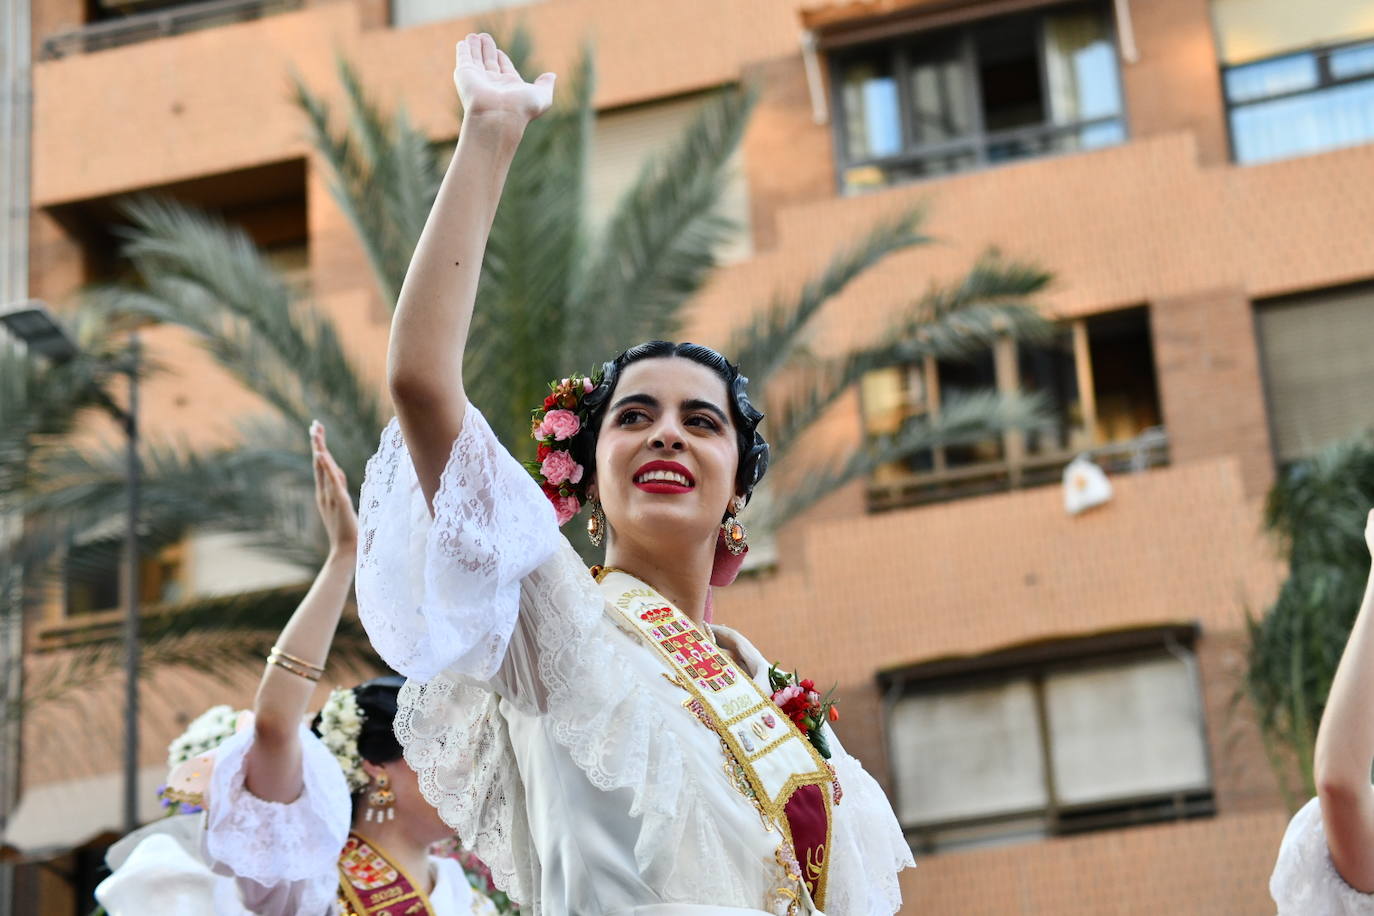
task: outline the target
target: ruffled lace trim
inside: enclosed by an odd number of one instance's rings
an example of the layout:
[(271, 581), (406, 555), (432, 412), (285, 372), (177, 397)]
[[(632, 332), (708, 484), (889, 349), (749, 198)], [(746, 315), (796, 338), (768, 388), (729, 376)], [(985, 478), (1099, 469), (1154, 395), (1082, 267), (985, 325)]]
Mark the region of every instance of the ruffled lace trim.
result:
[(1363, 893), (1353, 888), (1341, 877), (1330, 858), (1319, 801), (1313, 798), (1293, 818), (1284, 836), (1275, 868), (1270, 881), (1270, 892), (1278, 907), (1279, 916), (1371, 916), (1374, 912), (1374, 895)]
[(840, 804), (834, 809), (836, 831), (826, 909), (829, 914), (892, 914), (901, 909), (900, 870), (916, 866), (911, 851), (884, 792), (859, 761), (832, 742), (837, 751), (831, 760), (843, 793)]
[(491, 679), (501, 664), (517, 616), (521, 578), (546, 559), (561, 540), (552, 507), (532, 479), (497, 440), (479, 410), (469, 404), (436, 493), (432, 519), (397, 420), (393, 419), (383, 432), (377, 451), (368, 463), (360, 496), (360, 548), (358, 556), (357, 589), (360, 617), (376, 650), (393, 669), (414, 679), (428, 680), (446, 669), (481, 680)]
[(527, 901), (536, 880), (528, 826), (523, 817), (523, 787), (504, 720), (499, 711), (499, 698), (484, 687), (474, 686), (443, 674), (424, 684), (409, 680), (399, 692), (395, 731), (409, 765), (417, 772), (421, 792), (443, 819), (491, 871), (494, 883), (516, 901)]
[(245, 786), (246, 757), (254, 738), (250, 729), (227, 740), (217, 751), (209, 789), (205, 850), (213, 863), (264, 887), (299, 881), (319, 882), (321, 893), (309, 895), (325, 908), (333, 897), (338, 856), (346, 840), (351, 816), (350, 795), (341, 769), (325, 746), (302, 724), (300, 731), (302, 746), (303, 790), (295, 801), (288, 803), (269, 802), (253, 795)]

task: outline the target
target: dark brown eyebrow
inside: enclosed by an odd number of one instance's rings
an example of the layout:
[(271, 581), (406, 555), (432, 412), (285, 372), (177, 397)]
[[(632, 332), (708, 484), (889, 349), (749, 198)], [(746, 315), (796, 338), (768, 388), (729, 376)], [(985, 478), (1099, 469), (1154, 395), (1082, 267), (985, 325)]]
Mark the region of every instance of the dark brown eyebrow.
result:
[[(704, 410), (714, 414), (725, 425), (729, 426), (729, 418), (723, 410), (709, 401), (698, 399), (689, 399), (683, 401), (680, 406), (683, 411)], [(632, 404), (638, 404), (657, 409), (661, 406), (658, 399), (648, 394), (639, 393), (629, 395), (618, 400), (611, 409), (612, 413)]]
[(695, 410), (705, 410), (714, 414), (718, 417), (722, 424), (729, 426), (729, 420), (724, 411), (714, 404), (708, 401), (697, 399), (690, 399), (682, 402), (681, 407), (684, 412)]
[(655, 398), (646, 394), (632, 394), (618, 400), (611, 409), (612, 413), (623, 407), (632, 404), (641, 404), (656, 409), (660, 406), (660, 402)]

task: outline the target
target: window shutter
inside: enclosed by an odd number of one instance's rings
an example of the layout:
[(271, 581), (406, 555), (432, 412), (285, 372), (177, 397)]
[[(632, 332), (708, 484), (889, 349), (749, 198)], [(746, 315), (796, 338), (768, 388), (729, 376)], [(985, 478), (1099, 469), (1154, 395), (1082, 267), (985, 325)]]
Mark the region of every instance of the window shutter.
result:
[(889, 725), (900, 822), (907, 826), (1044, 807), (1047, 802), (1035, 693), (1026, 679), (1000, 685), (906, 697), (896, 702)]
[(1045, 680), (1046, 708), (1058, 800), (1061, 805), (1074, 805), (1208, 788), (1209, 780), (1201, 709), (1192, 671), (1183, 660), (1169, 656), (1053, 674)]
[(1374, 358), (1374, 286), (1315, 294), (1257, 306), (1259, 340), (1276, 453), (1281, 462), (1308, 456), (1326, 445), (1374, 426)]

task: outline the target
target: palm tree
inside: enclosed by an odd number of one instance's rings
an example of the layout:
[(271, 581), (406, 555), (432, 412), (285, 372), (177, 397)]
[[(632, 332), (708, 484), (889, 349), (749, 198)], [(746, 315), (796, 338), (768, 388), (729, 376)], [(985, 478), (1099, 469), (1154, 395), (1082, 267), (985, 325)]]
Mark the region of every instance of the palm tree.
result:
[[(676, 336), (689, 299), (702, 287), (733, 227), (718, 212), (727, 172), (753, 107), (752, 93), (733, 87), (715, 92), (669, 151), (646, 166), (600, 232), (589, 228), (583, 178), (594, 118), (591, 64), (584, 55), (559, 106), (529, 127), (510, 173), (488, 246), (466, 367), (468, 391), (510, 450), (525, 458), (534, 451), (528, 436), (529, 409), (546, 395), (545, 380), (590, 368), (640, 339)], [(100, 291), (97, 307), (180, 325), (195, 333), (215, 360), (268, 405), (266, 413), (245, 422), (241, 446), (200, 452), (171, 442), (149, 445), (145, 489), (149, 510), (145, 533), (152, 547), (206, 526), (253, 533), (260, 546), (308, 565), (320, 562), (320, 544), (303, 534), (301, 495), (311, 477), (303, 432), (311, 417), (325, 421), (340, 464), (356, 484), (386, 417), (371, 382), (358, 370), (328, 316), (298, 296), (240, 230), (172, 202), (143, 199), (127, 204), (126, 252), (139, 283)], [(1045, 334), (1047, 324), (1026, 303), (1049, 282), (1046, 273), (989, 255), (954, 286), (931, 288), (895, 306), (896, 321), (870, 345), (836, 358), (816, 355), (804, 343), (817, 318), (855, 278), (893, 253), (930, 241), (918, 209), (879, 223), (791, 294), (780, 294), (735, 334), (730, 347), (764, 391), (780, 477), (806, 466), (800, 443), (818, 418), (875, 368), (924, 357), (962, 359), (1006, 333), (1023, 340)], [(446, 153), (411, 125), (403, 110), (388, 115), (368, 97), (352, 68), (340, 61), (343, 113), (298, 80), (295, 99), (311, 125), (313, 145), (330, 170), (332, 191), (357, 232), (382, 300), (392, 304), (437, 189)], [(807, 484), (758, 501), (756, 522), (771, 530), (785, 523), (830, 491), (907, 452), (981, 438), (1038, 420), (1033, 401), (990, 395), (944, 406), (940, 419), (913, 422), (892, 438), (858, 444), (807, 475)], [(72, 448), (51, 458), (28, 508), (91, 525), (116, 513), (121, 476), (111, 453)], [(212, 619), (221, 632), (234, 628), (213, 613), (190, 608), (169, 618), (182, 636)], [(529, 40), (519, 32), (509, 46), (522, 71), (528, 66)]]
[[(56, 362), (0, 340), (0, 626), (10, 628), (43, 596), (34, 585), (37, 571), (49, 565), (65, 540), (52, 519), (31, 511), (26, 498), (47, 456), (60, 447), (62, 439), (73, 431), (84, 413), (113, 404), (115, 384), (124, 356), (119, 339), (103, 316), (88, 311), (72, 330), (78, 344), (78, 354), (72, 359)], [(19, 657), (0, 658), (0, 677), (9, 684)], [(5, 718), (17, 717), (22, 706), (18, 697), (6, 696)]]
[[(1260, 619), (1250, 618), (1246, 692), (1256, 707), (1270, 756), (1289, 802), (1315, 795), (1313, 768), (1315, 737), (1334, 674), (1360, 604), (1371, 560), (1363, 536), (1368, 508), (1374, 504), (1374, 434), (1364, 434), (1331, 446), (1286, 468), (1266, 498), (1265, 526), (1276, 538), (1287, 559), (1288, 575), (1274, 603)], [(1295, 761), (1301, 784), (1297, 793), (1289, 783)]]

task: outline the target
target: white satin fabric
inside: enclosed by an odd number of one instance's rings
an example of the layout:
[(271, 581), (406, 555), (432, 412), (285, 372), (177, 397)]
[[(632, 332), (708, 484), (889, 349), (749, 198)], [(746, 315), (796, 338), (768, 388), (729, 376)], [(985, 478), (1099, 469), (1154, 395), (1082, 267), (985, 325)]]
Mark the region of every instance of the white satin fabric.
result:
[(1329, 854), (1319, 800), (1314, 797), (1293, 817), (1285, 834), (1270, 882), (1271, 895), (1278, 906), (1278, 916), (1374, 916), (1374, 894), (1366, 894), (1351, 888), (1336, 870)]
[[(436, 495), (431, 519), (397, 422), (389, 424), (368, 467), (360, 499), (359, 612), (375, 647), (390, 665), (410, 679), (401, 692), (396, 731), (427, 798), (492, 870), (497, 884), (533, 914), (669, 913), (668, 904), (707, 906), (709, 911), (787, 913), (800, 892), (780, 859), (781, 836), (729, 777), (719, 739), (685, 708), (686, 693), (667, 679), (658, 656), (609, 618), (601, 592), (557, 527), (552, 508), (528, 473), (501, 447), (481, 414), (470, 405)], [(901, 906), (896, 872), (912, 863), (908, 847), (881, 789), (831, 735), (834, 764), (844, 795), (834, 815), (826, 912), (833, 916), (891, 914)], [(715, 634), (766, 688), (767, 662), (746, 640), (722, 627)], [(797, 911), (818, 912), (803, 898)]]
[[(239, 733), (217, 749), (206, 814), (177, 816), (144, 828), (114, 846), (108, 860), (114, 873), (96, 888), (97, 901), (113, 916), (337, 916), (338, 856), (347, 838), (352, 808), (347, 785), (338, 763), (315, 735), (302, 725), (304, 791), (289, 805), (257, 799), (244, 786), (244, 768), (253, 737), (251, 730)], [(451, 858), (429, 858), (434, 885), (430, 900), (435, 916), (496, 916), (496, 909), (484, 896), (474, 893), (461, 866)]]

